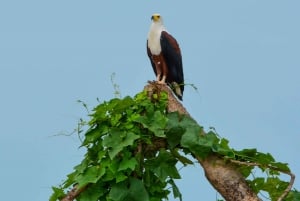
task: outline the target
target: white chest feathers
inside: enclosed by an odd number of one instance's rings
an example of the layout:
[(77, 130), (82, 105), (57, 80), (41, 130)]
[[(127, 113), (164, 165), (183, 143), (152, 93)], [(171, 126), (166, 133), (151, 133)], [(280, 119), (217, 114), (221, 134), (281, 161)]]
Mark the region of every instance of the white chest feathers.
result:
[(153, 55), (159, 55), (161, 52), (161, 43), (160, 45), (161, 32), (165, 30), (162, 24), (151, 23), (150, 30), (148, 34), (148, 46), (150, 50)]

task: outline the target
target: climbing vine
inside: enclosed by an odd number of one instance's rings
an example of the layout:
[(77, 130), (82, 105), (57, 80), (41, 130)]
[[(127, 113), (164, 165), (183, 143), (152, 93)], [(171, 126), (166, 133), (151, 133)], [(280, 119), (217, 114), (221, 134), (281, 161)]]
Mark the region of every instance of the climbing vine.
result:
[[(259, 152), (255, 149), (246, 149), (239, 151), (229, 148), (229, 141), (221, 137), (212, 129), (205, 133), (202, 127), (191, 118), (186, 115), (182, 115), (176, 112), (168, 113), (167, 108), (168, 98), (166, 93), (153, 94), (149, 99), (147, 92), (143, 91), (134, 97), (116, 98), (99, 104), (90, 115), (90, 119), (85, 125), (87, 129), (82, 139), (82, 146), (87, 150), (80, 164), (74, 167), (74, 171), (68, 175), (65, 181), (59, 186), (53, 187), (53, 192), (49, 201), (66, 200), (91, 201), (160, 201), (168, 198), (171, 192), (179, 201), (183, 200), (180, 190), (176, 185), (176, 179), (180, 179), (181, 177), (176, 165), (181, 162), (184, 166), (194, 164), (189, 158), (196, 156), (204, 158), (211, 154), (215, 154), (235, 164), (237, 168), (247, 180), (254, 192), (267, 192), (271, 200), (276, 200), (283, 196), (287, 201), (300, 200), (299, 192), (291, 189), (294, 177), (286, 163), (277, 162), (271, 155)], [(259, 177), (253, 176), (255, 167), (259, 169), (265, 174)], [(291, 176), (291, 182), (283, 181), (279, 175), (286, 174)]]

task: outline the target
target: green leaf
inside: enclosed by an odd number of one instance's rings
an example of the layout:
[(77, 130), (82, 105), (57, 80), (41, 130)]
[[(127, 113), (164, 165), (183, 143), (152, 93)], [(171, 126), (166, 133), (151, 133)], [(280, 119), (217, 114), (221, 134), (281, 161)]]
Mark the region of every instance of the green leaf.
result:
[(271, 162), (275, 162), (275, 161), (272, 155), (268, 153), (264, 154), (266, 153), (257, 152), (257, 154), (255, 158), (257, 161), (258, 162), (263, 165), (267, 165), (271, 163)]
[(178, 126), (178, 125), (180, 122), (183, 116), (184, 115), (181, 115), (177, 112), (170, 112), (172, 113), (168, 113), (167, 116), (168, 120), (169, 118), (168, 125), (167, 127), (170, 128)]
[(185, 157), (181, 155), (180, 155), (178, 151), (173, 149), (174, 150), (171, 150), (172, 155), (176, 158), (183, 164), (185, 165), (190, 164), (194, 164), (193, 162), (186, 157)]
[(109, 194), (109, 198), (114, 201), (141, 201), (141, 200), (145, 201), (149, 201), (149, 196), (147, 190), (146, 190), (142, 181), (135, 178), (130, 178), (128, 184), (128, 181), (124, 181), (116, 184), (112, 186), (111, 190)]
[(253, 181), (249, 181), (249, 183), (251, 187), (254, 191), (256, 193), (260, 192), (258, 191), (263, 191), (268, 192), (269, 196), (270, 196), (271, 200), (277, 200), (279, 196), (281, 196), (283, 192), (287, 187), (289, 183), (281, 180), (277, 177), (267, 177), (266, 179), (262, 177), (258, 177), (257, 179), (256, 177)]
[(49, 201), (55, 201), (59, 200), (64, 197), (65, 197), (65, 193), (64, 193), (63, 189), (54, 187), (52, 187), (53, 193), (50, 198)]
[(108, 104), (107, 102), (103, 102), (103, 103), (99, 105), (95, 108), (93, 109), (94, 113), (92, 116), (92, 118), (90, 122), (89, 123), (90, 125), (94, 125), (95, 123), (102, 124), (100, 123), (105, 122), (109, 119), (107, 119), (108, 115)]
[(300, 201), (300, 192), (294, 189), (295, 190), (291, 190), (285, 200), (286, 201)]
[(266, 180), (266, 182), (263, 189), (264, 190), (268, 192), (272, 200), (276, 200), (283, 192), (287, 187), (289, 183), (287, 182), (282, 181), (277, 177), (271, 178), (273, 177), (268, 177)]
[(78, 184), (78, 187), (79, 189), (84, 186), (90, 183), (96, 183), (105, 173), (105, 167), (99, 166), (92, 166), (88, 168), (84, 173), (77, 176), (76, 180)]
[(226, 139), (222, 138), (218, 144), (217, 145), (217, 140), (215, 140), (215, 144), (213, 146), (213, 151), (219, 154), (227, 157), (228, 158), (236, 159), (235, 158), (235, 154), (233, 150), (234, 149), (231, 149), (228, 145), (229, 141)]
[(203, 158), (207, 156), (212, 150), (212, 145), (213, 143), (209, 140), (209, 136), (203, 135), (205, 136), (201, 136), (200, 133), (202, 130), (202, 128), (198, 126), (193, 126), (195, 127), (189, 127), (186, 131), (184, 135), (182, 136), (181, 143), (182, 146), (188, 149), (198, 156)]
[(235, 151), (238, 155), (244, 158), (255, 157), (257, 152), (257, 149), (253, 148), (255, 149), (244, 149), (240, 151)]
[(89, 130), (88, 130), (85, 135), (85, 139), (83, 143), (82, 142), (82, 146), (84, 146), (95, 141), (95, 140), (101, 136), (101, 134), (97, 128), (93, 128)]
[(166, 131), (167, 140), (169, 145), (171, 149), (174, 148), (179, 145), (183, 134), (184, 134), (185, 130), (185, 129), (179, 126), (175, 126), (177, 127), (173, 127)]
[(147, 190), (146, 190), (144, 185), (142, 181), (135, 178), (131, 178), (130, 181), (129, 193), (128, 194), (126, 198), (126, 201), (149, 201), (149, 196)]
[(183, 116), (178, 117), (180, 118), (180, 123), (179, 125), (184, 128), (186, 129), (191, 128), (197, 127), (201, 128), (195, 120), (188, 116), (185, 115)]
[(160, 137), (165, 137), (164, 131), (167, 123), (167, 119), (160, 111), (156, 111), (153, 113), (151, 113), (146, 116), (141, 116), (137, 119), (135, 121), (142, 124), (145, 128), (147, 128), (151, 131), (152, 131), (155, 136)]
[(173, 179), (169, 179), (171, 180), (168, 180), (168, 183), (172, 186), (173, 194), (173, 195), (175, 199), (178, 198), (179, 198), (180, 201), (182, 201), (182, 195), (179, 189), (175, 183)]
[[(190, 132), (193, 132), (193, 129), (196, 128), (198, 129), (199, 127), (195, 121), (189, 117), (182, 115), (181, 115), (177, 112), (172, 112), (174, 113), (170, 113), (167, 115), (168, 119), (166, 130), (167, 130), (166, 133), (168, 143), (171, 149), (172, 149), (179, 145), (182, 139), (183, 134)], [(200, 132), (196, 134), (200, 134)], [(198, 131), (199, 130), (195, 131), (198, 132)]]
[(281, 170), (281, 171), (290, 172), (290, 168), (289, 168), (287, 163), (275, 162), (274, 162), (270, 164), (272, 165), (270, 166), (277, 168)]
[(119, 163), (120, 163), (118, 159), (116, 158), (110, 162), (111, 163), (107, 165), (109, 166), (107, 166), (110, 171), (115, 175), (117, 172), (119, 167)]
[(172, 156), (172, 154), (164, 150), (160, 150), (159, 155), (156, 157), (152, 159), (149, 159), (146, 163), (147, 166), (151, 168), (149, 169), (156, 174), (161, 181), (165, 181), (165, 179), (169, 177), (172, 178), (179, 179), (180, 177), (176, 167), (177, 160)]
[(114, 113), (123, 113), (123, 112), (134, 104), (134, 102), (132, 98), (128, 96), (124, 97), (126, 98), (119, 100), (121, 101), (117, 101), (113, 108)]
[(116, 183), (118, 183), (127, 179), (128, 178), (125, 174), (121, 172), (117, 172), (116, 177), (115, 175), (116, 179)]
[(92, 184), (94, 185), (89, 185), (89, 187), (85, 190), (79, 194), (78, 198), (75, 200), (82, 201), (97, 201), (99, 197), (103, 196), (106, 192), (107, 194), (107, 189), (104, 188), (97, 184)]
[(127, 169), (134, 170), (137, 164), (138, 164), (136, 159), (134, 158), (126, 159), (128, 158), (123, 158), (123, 160), (122, 160), (118, 169), (118, 171), (126, 170)]
[(109, 198), (114, 201), (121, 201), (125, 200), (125, 198), (128, 194), (129, 193), (127, 188), (126, 186), (126, 182), (120, 182), (122, 183), (118, 183), (112, 186), (109, 194)]
[(126, 132), (118, 130), (120, 129), (115, 128), (111, 130), (110, 135), (106, 136), (103, 141), (103, 145), (109, 148), (109, 152), (108, 152), (111, 159), (113, 159), (123, 148), (133, 144), (135, 140), (139, 138), (139, 136), (131, 132)]
[(263, 190), (263, 188), (265, 184), (265, 178), (261, 177), (258, 177), (256, 178), (252, 181), (250, 183), (251, 188), (253, 189), (255, 193), (258, 193), (262, 188)]
[(67, 179), (63, 184), (63, 188), (67, 188), (74, 184), (75, 182), (75, 177), (77, 174), (77, 172), (72, 172), (74, 173), (71, 173), (67, 175)]
[(238, 168), (239, 172), (246, 178), (249, 176), (254, 168), (254, 166), (241, 166), (239, 167)]
[(122, 114), (118, 113), (113, 115), (112, 115), (110, 119), (111, 125), (112, 127), (116, 127), (117, 126), (121, 123), (120, 120), (122, 118)]

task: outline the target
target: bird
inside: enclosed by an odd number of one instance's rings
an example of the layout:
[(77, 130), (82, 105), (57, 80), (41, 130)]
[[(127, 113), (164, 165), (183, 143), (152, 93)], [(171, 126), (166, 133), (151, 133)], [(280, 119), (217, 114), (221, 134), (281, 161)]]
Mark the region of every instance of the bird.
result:
[(174, 37), (167, 31), (164, 25), (163, 20), (160, 14), (156, 13), (151, 16), (152, 22), (150, 28), (147, 39), (147, 53), (156, 76), (156, 81), (161, 84), (167, 84), (173, 91), (178, 98), (178, 99), (182, 101), (183, 94), (184, 88), (184, 79), (181, 50), (178, 43)]

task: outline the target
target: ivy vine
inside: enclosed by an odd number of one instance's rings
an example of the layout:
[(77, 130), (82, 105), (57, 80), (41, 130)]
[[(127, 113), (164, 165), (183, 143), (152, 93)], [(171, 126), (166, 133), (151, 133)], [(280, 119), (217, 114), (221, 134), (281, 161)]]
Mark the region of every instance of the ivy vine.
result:
[[(102, 103), (93, 109), (89, 122), (86, 123), (87, 129), (83, 137), (82, 146), (87, 150), (81, 163), (74, 167), (74, 171), (68, 175), (66, 179), (60, 186), (52, 187), (53, 191), (49, 201), (63, 200), (74, 187), (79, 192), (75, 200), (82, 201), (156, 201), (167, 200), (171, 192), (174, 197), (182, 201), (182, 195), (175, 181), (181, 177), (176, 165), (180, 163), (186, 166), (194, 163), (187, 157), (196, 155), (203, 158), (210, 154), (215, 153), (236, 164), (244, 177), (248, 179), (249, 184), (256, 193), (267, 192), (271, 200), (276, 200), (288, 189), (286, 201), (300, 200), (300, 192), (288, 188), (291, 183), (281, 179), (280, 174), (288, 174), (293, 176), (287, 164), (275, 161), (272, 155), (259, 152), (255, 149), (246, 149), (239, 151), (229, 148), (229, 141), (221, 137), (212, 129), (202, 136), (203, 128), (191, 118), (185, 115), (181, 115), (176, 112), (167, 113), (167, 93), (154, 94), (150, 100), (145, 90), (134, 97), (116, 98)], [(259, 168), (266, 175), (263, 177), (252, 177), (255, 168)]]

